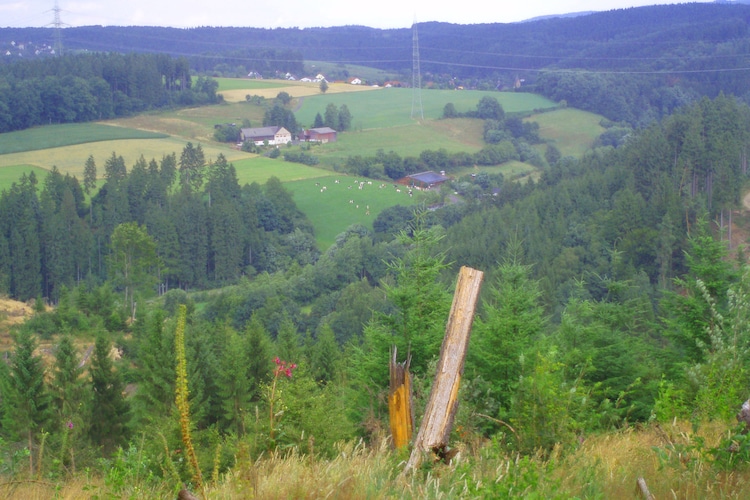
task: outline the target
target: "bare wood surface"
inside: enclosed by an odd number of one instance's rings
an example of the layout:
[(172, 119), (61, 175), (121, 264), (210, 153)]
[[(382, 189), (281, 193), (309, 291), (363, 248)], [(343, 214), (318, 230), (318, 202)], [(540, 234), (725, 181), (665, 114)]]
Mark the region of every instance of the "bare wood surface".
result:
[(470, 336), (470, 332), (483, 277), (483, 272), (465, 266), (460, 269), (451, 309), (446, 328), (436, 372), (429, 399), (405, 472), (419, 466), (424, 455), (431, 453), (444, 457), (448, 452), (448, 442), (458, 404), (458, 392)]
[(389, 407), (389, 420), (393, 446), (397, 449), (408, 446), (411, 441), (413, 432), (413, 418), (411, 380), (409, 369), (411, 359), (410, 355), (403, 363), (397, 363), (397, 349), (393, 347), (389, 367), (390, 378)]
[(637, 479), (637, 485), (640, 492), (644, 499), (649, 500), (655, 500), (655, 498), (650, 492), (647, 485), (645, 480), (642, 476)]

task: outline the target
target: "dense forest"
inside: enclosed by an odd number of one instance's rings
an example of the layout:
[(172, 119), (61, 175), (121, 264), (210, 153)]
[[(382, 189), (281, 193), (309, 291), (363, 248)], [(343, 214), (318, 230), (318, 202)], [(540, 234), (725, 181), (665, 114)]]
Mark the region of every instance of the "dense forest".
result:
[(199, 77), (193, 81), (187, 59), (181, 58), (176, 59), (164, 54), (138, 54), (98, 53), (22, 61), (12, 64), (0, 65), (0, 133), (41, 125), (92, 121), (124, 116), (155, 109), (182, 106), (218, 103), (219, 97), (216, 93), (219, 84), (209, 78)]

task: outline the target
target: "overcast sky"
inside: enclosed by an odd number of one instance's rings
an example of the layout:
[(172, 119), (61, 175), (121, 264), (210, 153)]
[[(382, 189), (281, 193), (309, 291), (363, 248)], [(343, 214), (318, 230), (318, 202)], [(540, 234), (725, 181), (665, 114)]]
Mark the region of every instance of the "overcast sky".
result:
[[(104, 25), (141, 26), (147, 25), (181, 27), (212, 26), (233, 26), (271, 28), (280, 27), (324, 27), (348, 25), (361, 25), (379, 28), (402, 28), (411, 26), (415, 19), (419, 22), (436, 21), (464, 24), (517, 22), (539, 16), (588, 11), (599, 11), (648, 5), (682, 3), (652, 0), (534, 0), (475, 2), (468, 3), (440, 0), (302, 0), (250, 1), (228, 0), (217, 2), (201, 0), (58, 0), (60, 20), (66, 26)], [(52, 26), (55, 19), (55, 0), (0, 0), (0, 27), (37, 27)]]

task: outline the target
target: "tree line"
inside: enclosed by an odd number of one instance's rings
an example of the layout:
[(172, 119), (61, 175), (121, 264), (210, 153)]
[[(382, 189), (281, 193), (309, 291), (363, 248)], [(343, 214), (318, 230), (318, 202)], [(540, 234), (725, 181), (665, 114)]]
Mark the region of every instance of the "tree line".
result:
[(272, 178), (263, 186), (255, 184), (239, 186), (233, 166), (221, 155), (214, 160), (206, 160), (201, 146), (188, 143), (180, 155), (166, 155), (160, 160), (140, 158), (128, 169), (123, 158), (114, 153), (103, 162), (103, 185), (93, 192), (98, 178), (95, 158), (87, 159), (83, 182), (54, 168), (40, 185), (33, 173), (27, 174), (0, 195), (0, 211), (3, 221), (0, 237), (0, 282), (4, 293), (21, 300), (43, 296), (56, 301), (62, 288), (74, 286), (88, 279), (99, 281), (113, 278), (113, 236), (122, 224), (131, 223), (144, 227), (155, 244), (154, 269), (158, 271), (158, 282), (163, 292), (173, 287), (194, 288), (235, 280), (244, 275), (277, 269), (291, 257), (290, 234), (296, 231), (309, 239), (307, 245), (312, 246), (312, 229), (278, 179)]
[(92, 121), (130, 115), (148, 110), (176, 106), (216, 103), (220, 97), (215, 93), (219, 85), (209, 78), (200, 77), (193, 81), (187, 59), (181, 58), (176, 59), (163, 54), (143, 54), (93, 53), (17, 62), (0, 66), (0, 132), (25, 129), (38, 125)]

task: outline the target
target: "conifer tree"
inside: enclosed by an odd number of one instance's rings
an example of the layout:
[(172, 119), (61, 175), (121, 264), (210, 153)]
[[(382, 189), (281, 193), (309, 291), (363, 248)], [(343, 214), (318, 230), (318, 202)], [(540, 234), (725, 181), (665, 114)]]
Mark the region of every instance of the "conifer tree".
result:
[(27, 442), (29, 453), (30, 474), (34, 474), (34, 451), (36, 440), (38, 435), (50, 421), (52, 409), (52, 399), (46, 386), (43, 359), (39, 356), (34, 354), (37, 344), (35, 336), (27, 329), (20, 329), (16, 339), (14, 352), (12, 356), (8, 373), (5, 381), (2, 394), (4, 410), (2, 426), (5, 435), (12, 439), (23, 440)]
[(223, 419), (226, 428), (231, 428), (240, 437), (245, 434), (244, 418), (252, 393), (252, 381), (247, 376), (247, 371), (249, 360), (243, 340), (233, 329), (227, 328), (225, 336), (226, 340), (219, 373), (219, 391), (223, 412)]
[(472, 346), (469, 352), (470, 365), (474, 366), (477, 374), (490, 384), (492, 395), (499, 405), (507, 409), (514, 390), (518, 383), (521, 372), (521, 362), (520, 358), (541, 334), (546, 323), (544, 311), (540, 303), (541, 293), (539, 283), (531, 279), (531, 267), (521, 262), (521, 242), (513, 239), (509, 244), (508, 255), (503, 263), (497, 269), (495, 285), (490, 289), (488, 300), (483, 303), (483, 314), (476, 319), (471, 339)]
[(174, 400), (174, 383), (175, 363), (173, 347), (174, 341), (169, 330), (164, 328), (164, 312), (159, 310), (149, 317), (144, 338), (140, 344), (138, 361), (140, 378), (137, 391), (134, 397), (134, 408), (138, 421), (146, 421), (156, 418), (162, 418), (170, 413)]
[(80, 361), (71, 336), (67, 331), (61, 337), (56, 347), (55, 352), (54, 377), (52, 383), (52, 391), (60, 422), (64, 425), (78, 418), (80, 411), (80, 406), (83, 401), (84, 389), (82, 378), (83, 368), (79, 365)]
[(338, 370), (338, 364), (341, 358), (341, 354), (332, 329), (329, 324), (325, 323), (318, 330), (317, 338), (312, 351), (310, 363), (312, 375), (317, 382), (327, 383), (335, 380)]
[(248, 323), (245, 330), (246, 344), (246, 349), (249, 356), (247, 371), (247, 377), (252, 381), (253, 387), (251, 399), (256, 400), (260, 399), (259, 386), (270, 379), (273, 369), (272, 358), (272, 344), (270, 336), (268, 332), (257, 316), (254, 314)]
[(90, 381), (93, 392), (89, 410), (89, 436), (94, 444), (102, 447), (106, 454), (125, 444), (129, 436), (130, 407), (124, 396), (124, 386), (121, 375), (116, 369), (110, 355), (111, 343), (101, 332), (96, 339), (90, 370)]

